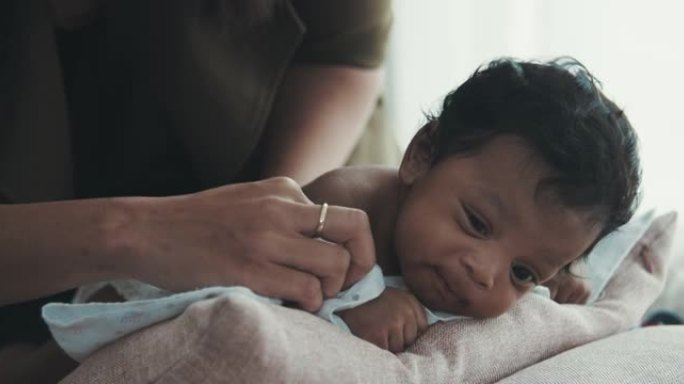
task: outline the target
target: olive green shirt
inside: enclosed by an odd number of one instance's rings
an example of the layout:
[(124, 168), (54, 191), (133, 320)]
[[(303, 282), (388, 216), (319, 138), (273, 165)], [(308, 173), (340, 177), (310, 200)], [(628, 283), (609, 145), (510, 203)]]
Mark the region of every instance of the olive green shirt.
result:
[[(254, 158), (277, 91), (286, 70), (294, 64), (346, 65), (371, 68), (382, 63), (391, 19), (389, 0), (272, 0), (271, 11), (260, 14), (248, 11), (252, 0), (120, 0), (103, 2), (93, 22), (75, 31), (60, 30), (52, 20), (48, 0), (3, 0), (0, 4), (0, 203), (22, 203), (90, 197), (136, 195), (169, 195), (188, 192), (251, 178), (249, 162)], [(0, 307), (0, 345), (13, 340), (42, 340), (48, 336), (38, 314), (44, 299), (29, 303)]]
[(0, 198), (6, 202), (29, 202), (84, 197), (122, 195), (165, 195), (188, 192), (249, 178), (244, 171), (259, 142), (284, 72), (295, 63), (309, 63), (377, 67), (382, 61), (391, 18), (388, 0), (305, 0), (275, 1), (271, 14), (246, 21), (244, 1), (124, 0), (103, 2), (95, 22), (75, 31), (57, 30), (51, 20), (47, 0), (9, 0), (0, 5), (1, 20), (0, 39), (0, 82), (3, 91), (0, 101)]

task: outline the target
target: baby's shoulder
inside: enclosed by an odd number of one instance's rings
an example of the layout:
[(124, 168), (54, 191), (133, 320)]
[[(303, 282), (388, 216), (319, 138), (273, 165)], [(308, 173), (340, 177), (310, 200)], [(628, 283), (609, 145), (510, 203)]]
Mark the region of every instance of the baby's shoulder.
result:
[(384, 166), (349, 166), (335, 169), (322, 175), (303, 188), (306, 195), (313, 201), (317, 203), (327, 202), (332, 204), (365, 209), (378, 194), (383, 194), (393, 186), (397, 177), (397, 168)]

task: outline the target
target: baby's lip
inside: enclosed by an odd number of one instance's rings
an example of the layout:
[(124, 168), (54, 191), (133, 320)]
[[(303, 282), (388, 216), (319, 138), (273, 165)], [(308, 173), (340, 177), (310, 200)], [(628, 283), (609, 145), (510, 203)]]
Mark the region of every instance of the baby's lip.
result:
[[(453, 278), (451, 279), (446, 278), (447, 273), (442, 268), (436, 267), (435, 271), (441, 281), (444, 291), (443, 295), (446, 301), (450, 307), (454, 306), (460, 310), (466, 309), (469, 305), (469, 300), (463, 297), (463, 292), (456, 284)], [(454, 273), (449, 274), (453, 275)]]

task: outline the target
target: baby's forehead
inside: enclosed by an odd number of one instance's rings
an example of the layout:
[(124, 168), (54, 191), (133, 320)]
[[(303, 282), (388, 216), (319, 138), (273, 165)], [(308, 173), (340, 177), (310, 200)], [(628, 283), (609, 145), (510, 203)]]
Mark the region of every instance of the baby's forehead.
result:
[(499, 134), (485, 141), (476, 147), (466, 152), (454, 153), (444, 158), (451, 157), (466, 160), (470, 160), (481, 168), (486, 168), (486, 174), (505, 174), (539, 181), (545, 179), (553, 177), (556, 173), (549, 160), (543, 156), (542, 150), (528, 140), (519, 136), (510, 134)]
[(559, 212), (569, 211), (581, 217), (581, 226), (593, 225), (601, 221), (602, 213), (596, 210), (589, 208), (572, 205), (572, 199), (567, 196), (573, 187), (568, 180), (560, 175), (538, 149), (526, 139), (513, 135), (498, 135), (490, 140), (478, 150), (461, 155), (462, 159), (472, 159), (476, 165), (475, 171), (470, 174), (470, 179), (463, 183), (461, 187), (473, 189), (477, 194), (492, 188), (502, 190), (502, 193), (510, 193), (512, 189), (524, 188), (528, 196), (539, 208), (550, 211)]

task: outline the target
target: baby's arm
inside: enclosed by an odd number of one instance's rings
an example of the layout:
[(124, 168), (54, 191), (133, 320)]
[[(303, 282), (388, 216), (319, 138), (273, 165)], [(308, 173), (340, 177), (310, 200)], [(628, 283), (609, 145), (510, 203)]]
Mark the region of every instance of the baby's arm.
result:
[(400, 289), (387, 287), (379, 297), (364, 304), (338, 313), (339, 316), (343, 319), (354, 335), (372, 343), (381, 348), (396, 353), (401, 352), (415, 341), (419, 335), (423, 333), (427, 327), (427, 321), (425, 311), (418, 299), (409, 292)]

